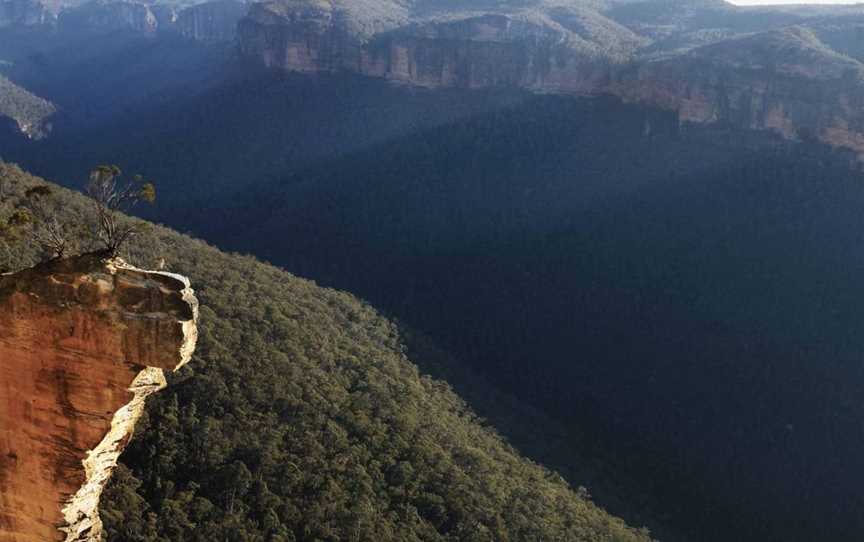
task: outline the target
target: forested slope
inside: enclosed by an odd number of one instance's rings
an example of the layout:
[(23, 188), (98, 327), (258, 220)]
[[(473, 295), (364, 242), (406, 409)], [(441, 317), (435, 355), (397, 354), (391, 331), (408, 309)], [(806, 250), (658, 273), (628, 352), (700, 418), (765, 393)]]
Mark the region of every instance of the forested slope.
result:
[[(129, 260), (142, 266), (155, 266), (164, 258), (167, 268), (189, 275), (202, 303), (201, 338), (195, 358), (167, 391), (153, 400), (102, 504), (109, 540), (125, 541), (458, 540), (487, 541), (622, 541), (649, 540), (572, 491), (559, 476), (524, 459), (479, 420), (445, 383), (422, 376), (404, 354), (398, 328), (352, 296), (320, 287), (248, 257), (230, 255), (166, 229), (152, 226), (130, 247)], [(7, 224), (16, 209), (28, 204), (27, 190), (45, 183), (10, 165), (0, 164), (0, 223)], [(85, 224), (89, 205), (83, 196), (53, 186), (46, 203), (53, 214), (68, 224)], [(38, 248), (19, 231), (0, 240), (0, 268), (15, 269), (30, 265), (40, 257)], [(30, 192), (31, 199), (45, 194)]]
[(14, 121), (19, 129), (30, 137), (41, 137), (43, 133), (42, 123), (55, 112), (55, 107), (49, 102), (32, 94), (0, 74), (0, 118), (5, 117)]

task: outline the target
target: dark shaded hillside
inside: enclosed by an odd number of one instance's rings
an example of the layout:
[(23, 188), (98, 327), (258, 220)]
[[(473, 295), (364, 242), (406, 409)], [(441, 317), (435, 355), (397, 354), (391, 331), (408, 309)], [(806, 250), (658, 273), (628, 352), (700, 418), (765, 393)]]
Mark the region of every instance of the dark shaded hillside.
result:
[[(395, 88), (381, 82), (347, 76), (326, 76), (315, 78), (229, 71), (221, 72), (221, 84), (174, 97), (166, 102), (149, 99), (114, 121), (57, 133), (51, 139), (34, 143), (9, 143), (3, 154), (38, 174), (77, 186), (81, 180), (74, 178), (107, 158), (152, 178), (161, 179), (162, 205), (150, 216), (181, 228), (198, 228), (206, 225), (240, 193), (270, 183), (322, 161), (380, 143), (524, 100), (527, 95), (517, 92), (432, 92), (420, 89)], [(57, 160), (47, 161), (42, 157), (51, 155)]]
[[(360, 293), (471, 366), (470, 370), (553, 420), (557, 438), (579, 453), (524, 437), (523, 420), (502, 426), (530, 454), (582, 483), (585, 463), (615, 467), (589, 477), (599, 502), (642, 525), (641, 510), (659, 502), (666, 512), (644, 520), (668, 524), (698, 540), (858, 540), (863, 532), (854, 473), (864, 473), (857, 451), (864, 443), (860, 428), (857, 324), (860, 181), (847, 156), (733, 129), (681, 129), (672, 116), (615, 102), (495, 92), (426, 92), (349, 77), (273, 77), (239, 80), (82, 138), (49, 140), (10, 155), (54, 177), (72, 182), (95, 162), (116, 161), (159, 181), (159, 218), (232, 249), (252, 252), (324, 283)], [(514, 405), (486, 405), (484, 416), (507, 421)], [(637, 497), (621, 502), (621, 486)], [(471, 391), (470, 374), (460, 385)]]
[(25, 133), (37, 138), (43, 134), (44, 130), (42, 125), (45, 121), (55, 110), (51, 103), (31, 93), (12, 82), (0, 73), (0, 119), (5, 123), (11, 120), (16, 133)]
[[(53, 138), (70, 139), (78, 143), (102, 133), (104, 123), (125, 120), (164, 105), (175, 98), (207, 88), (232, 53), (231, 44), (203, 44), (176, 35), (167, 35), (157, 38), (127, 31), (82, 32), (52, 31), (39, 27), (27, 28), (0, 28), (0, 73), (27, 91), (49, 101), (53, 105), (42, 115), (51, 128), (44, 134)], [(0, 135), (0, 151), (7, 151), (25, 142)], [(8, 111), (0, 108), (0, 115), (10, 116)]]
[[(358, 292), (416, 331), (403, 341), (411, 354), (436, 358), (425, 365), (449, 377), (532, 458), (555, 467), (574, 484), (589, 480), (600, 504), (634, 524), (671, 524), (672, 538), (712, 541), (861, 541), (864, 535), (858, 479), (864, 475), (859, 325), (862, 180), (859, 162), (815, 143), (864, 150), (861, 19), (855, 7), (736, 8), (719, 0), (607, 2), (415, 0), (308, 1), (256, 3), (239, 25), (237, 48), (118, 33), (90, 36), (0, 34), (0, 59), (12, 82), (59, 105), (52, 138), (32, 144), (12, 124), (0, 121), (0, 155), (73, 187), (95, 163), (114, 162), (159, 182), (161, 207), (141, 213), (230, 249), (250, 252), (332, 286)], [(425, 501), (410, 501), (438, 532), (455, 533), (461, 524)], [(151, 477), (141, 491), (149, 501), (182, 500)], [(173, 479), (171, 465), (158, 465), (140, 448), (140, 460)], [(572, 98), (528, 94), (515, 89), (574, 94)], [(319, 76), (261, 73), (261, 66)], [(631, 106), (610, 98), (575, 99), (585, 94), (616, 95)], [(234, 497), (222, 497), (221, 505), (233, 511)]]
[[(399, 329), (350, 295), (322, 288), (248, 257), (231, 256), (163, 228), (153, 227), (131, 248), (133, 262), (151, 266), (164, 257), (169, 268), (190, 275), (202, 304), (201, 336), (195, 358), (167, 391), (148, 405), (148, 414), (104, 498), (103, 515), (111, 541), (173, 542), (215, 540), (257, 541), (330, 540), (622, 541), (648, 540), (574, 493), (559, 476), (525, 460), (486, 427), (444, 383), (421, 376), (404, 354)], [(14, 208), (25, 203), (27, 189), (43, 183), (12, 166), (0, 164), (0, 218), (5, 224)], [(89, 207), (83, 197), (55, 187), (50, 200), (55, 216), (69, 223), (82, 223)], [(36, 247), (9, 239), (0, 242), (0, 267), (18, 268), (35, 262)]]
[(863, 473), (861, 407), (854, 398), (861, 395), (859, 320), (863, 189), (848, 157), (813, 146), (789, 145), (737, 131), (679, 130), (666, 116), (610, 103), (540, 97), (522, 104), (400, 139), (291, 175), (268, 191), (252, 195), (223, 230), (206, 234), (332, 284), (358, 291), (469, 360), (474, 369), (521, 398), (588, 433), (614, 461), (663, 502), (677, 504), (670, 523), (689, 528), (698, 540), (858, 540), (864, 531), (857, 509), (861, 503), (855, 480)]

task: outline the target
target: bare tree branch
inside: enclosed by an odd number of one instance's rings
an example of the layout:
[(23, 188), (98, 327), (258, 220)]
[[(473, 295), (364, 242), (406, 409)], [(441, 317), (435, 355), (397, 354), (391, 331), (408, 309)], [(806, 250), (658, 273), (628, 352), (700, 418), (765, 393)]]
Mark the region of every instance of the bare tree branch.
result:
[(21, 210), (26, 211), (29, 218), (28, 222), (31, 228), (33, 240), (53, 258), (62, 258), (75, 246), (69, 226), (60, 222), (56, 215), (56, 208), (49, 203), (53, 192), (49, 186), (40, 185), (30, 189), (25, 193), (26, 201)]
[(94, 202), (96, 214), (95, 234), (106, 250), (115, 256), (129, 239), (138, 233), (138, 227), (122, 219), (121, 213), (129, 210), (140, 201), (152, 202), (155, 198), (155, 189), (152, 184), (144, 181), (140, 176), (136, 176), (130, 181), (121, 180), (122, 173), (118, 166), (112, 165), (102, 165), (92, 170), (87, 186), (87, 192)]
[(66, 230), (54, 216), (40, 222), (34, 228), (34, 238), (41, 247), (52, 254), (54, 258), (63, 258), (66, 254), (71, 245)]

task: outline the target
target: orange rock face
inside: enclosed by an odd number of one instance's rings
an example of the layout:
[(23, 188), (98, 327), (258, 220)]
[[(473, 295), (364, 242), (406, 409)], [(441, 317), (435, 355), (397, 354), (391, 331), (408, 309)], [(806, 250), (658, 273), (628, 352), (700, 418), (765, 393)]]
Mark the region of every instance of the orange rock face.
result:
[(196, 340), (197, 302), (187, 280), (177, 275), (140, 271), (117, 260), (106, 261), (93, 254), (49, 263), (16, 274), (0, 276), (0, 542), (98, 541), (102, 532), (97, 507), (102, 490), (143, 409), (145, 397), (165, 386), (163, 370), (176, 370), (190, 359)]

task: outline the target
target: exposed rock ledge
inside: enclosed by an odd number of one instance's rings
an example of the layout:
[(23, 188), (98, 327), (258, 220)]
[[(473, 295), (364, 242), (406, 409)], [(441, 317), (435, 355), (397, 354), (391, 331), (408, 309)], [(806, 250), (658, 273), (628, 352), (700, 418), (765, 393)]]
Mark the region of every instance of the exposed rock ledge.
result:
[(143, 410), (145, 398), (166, 385), (163, 369), (177, 370), (191, 359), (197, 339), (197, 301), (186, 277), (136, 269), (119, 260), (107, 260), (93, 254), (46, 263), (19, 273), (0, 276), (0, 542), (99, 541), (102, 528), (97, 506), (103, 489)]
[(584, 96), (615, 96), (623, 101), (676, 112), (681, 125), (721, 124), (746, 129), (771, 131), (789, 140), (817, 139), (829, 145), (854, 151), (864, 162), (864, 49), (860, 48), (862, 24), (860, 14), (837, 9), (831, 17), (784, 14), (779, 11), (758, 13), (717, 0), (563, 2), (556, 0), (531, 0), (516, 2), (367, 0), (360, 9), (351, 0), (270, 0), (253, 3), (237, 28), (240, 55), (265, 67), (306, 74), (347, 72), (384, 79), (396, 84), (430, 88), (519, 88), (534, 92)]

